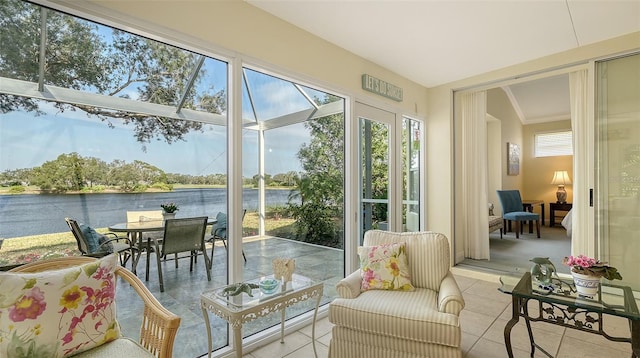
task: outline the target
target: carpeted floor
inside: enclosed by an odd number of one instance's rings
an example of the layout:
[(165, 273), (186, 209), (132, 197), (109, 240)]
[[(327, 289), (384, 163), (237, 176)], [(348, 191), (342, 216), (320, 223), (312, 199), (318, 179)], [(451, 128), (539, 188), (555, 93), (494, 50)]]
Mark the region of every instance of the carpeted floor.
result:
[(518, 240), (516, 239), (515, 232), (509, 232), (503, 235), (503, 239), (500, 239), (500, 232), (496, 231), (490, 234), (490, 260), (480, 260), (466, 259), (459, 265), (501, 272), (519, 272), (528, 271), (533, 264), (528, 260), (534, 257), (548, 257), (554, 264), (558, 272), (570, 274), (569, 268), (562, 264), (562, 259), (571, 254), (571, 239), (566, 236), (566, 229), (557, 225), (553, 227), (541, 226), (541, 239), (536, 238), (535, 229), (533, 234), (528, 234), (528, 226)]

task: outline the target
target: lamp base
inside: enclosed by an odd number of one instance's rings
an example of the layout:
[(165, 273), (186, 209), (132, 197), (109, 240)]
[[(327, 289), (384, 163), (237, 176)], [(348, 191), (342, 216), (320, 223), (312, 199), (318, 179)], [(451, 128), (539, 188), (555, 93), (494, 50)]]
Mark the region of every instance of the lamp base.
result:
[(561, 203), (562, 204), (566, 203), (567, 195), (564, 186), (558, 186), (558, 189), (556, 193), (557, 199), (557, 203)]

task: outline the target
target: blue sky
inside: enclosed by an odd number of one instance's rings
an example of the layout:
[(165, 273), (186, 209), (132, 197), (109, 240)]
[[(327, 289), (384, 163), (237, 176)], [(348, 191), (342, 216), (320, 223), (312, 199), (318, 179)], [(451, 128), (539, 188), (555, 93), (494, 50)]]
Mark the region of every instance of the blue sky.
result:
[[(88, 117), (82, 111), (60, 113), (35, 116), (31, 113), (15, 112), (0, 115), (0, 171), (40, 166), (47, 161), (53, 160), (63, 153), (77, 152), (84, 157), (94, 157), (110, 162), (116, 159), (124, 160), (129, 163), (136, 159), (156, 166), (168, 173), (179, 173), (195, 175), (205, 175), (226, 172), (226, 128), (220, 126), (204, 125), (203, 133), (195, 132), (187, 135), (184, 142), (177, 142), (170, 145), (163, 141), (156, 141), (146, 144), (147, 152), (142, 151), (142, 144), (136, 141), (133, 135), (132, 127), (117, 125), (113, 128), (108, 127), (106, 123)], [(265, 160), (267, 174), (274, 174), (300, 170), (300, 164), (296, 157), (298, 149), (309, 138), (305, 131), (301, 131), (300, 125), (288, 128), (267, 132)], [(247, 130), (243, 138), (244, 161), (243, 176), (252, 177), (257, 171), (257, 148), (256, 135)], [(52, 108), (49, 104), (41, 108)]]

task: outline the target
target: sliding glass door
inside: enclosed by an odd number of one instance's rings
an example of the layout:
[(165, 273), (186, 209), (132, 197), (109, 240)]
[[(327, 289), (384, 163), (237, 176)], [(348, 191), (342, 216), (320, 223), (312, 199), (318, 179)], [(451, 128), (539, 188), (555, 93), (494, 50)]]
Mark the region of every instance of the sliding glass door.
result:
[(640, 249), (640, 233), (637, 229), (636, 225), (640, 218), (640, 53), (596, 63), (596, 124), (598, 140), (598, 149), (596, 157), (597, 183), (596, 191), (598, 214), (597, 231), (600, 249), (600, 257), (608, 262), (622, 273), (624, 283), (636, 290), (640, 289), (640, 276), (636, 275)]

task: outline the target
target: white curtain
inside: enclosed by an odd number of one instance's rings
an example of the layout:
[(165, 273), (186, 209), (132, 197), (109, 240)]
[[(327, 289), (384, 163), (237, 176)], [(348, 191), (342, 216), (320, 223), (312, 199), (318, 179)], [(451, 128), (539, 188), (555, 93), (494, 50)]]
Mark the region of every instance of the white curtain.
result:
[(462, 204), (461, 208), (462, 232), (465, 250), (465, 257), (475, 259), (490, 259), (490, 254), (488, 228), (487, 167), (487, 136), (486, 113), (486, 91), (470, 93), (464, 93), (460, 95), (462, 120), (462, 171), (462, 189), (461, 198)]
[(587, 121), (588, 109), (588, 75), (586, 69), (569, 73), (571, 112), (571, 123), (573, 134), (573, 176), (572, 181), (573, 185), (572, 228), (571, 232), (572, 240), (572, 255), (584, 254), (592, 257), (596, 256), (595, 242), (589, 239), (589, 229), (584, 225), (592, 221), (588, 219), (591, 211), (588, 209), (589, 201), (588, 180), (589, 176), (588, 151), (592, 142), (592, 132)]

